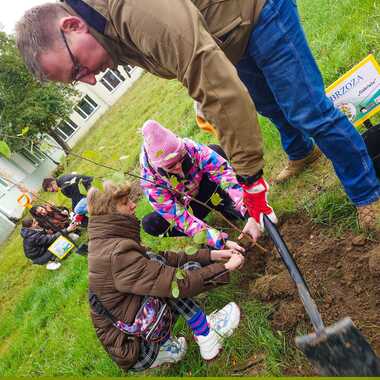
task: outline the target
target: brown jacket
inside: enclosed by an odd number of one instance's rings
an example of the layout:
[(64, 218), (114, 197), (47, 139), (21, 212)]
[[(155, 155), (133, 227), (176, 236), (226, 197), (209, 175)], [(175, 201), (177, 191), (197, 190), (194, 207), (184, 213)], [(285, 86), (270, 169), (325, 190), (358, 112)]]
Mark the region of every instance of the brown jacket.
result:
[[(76, 11), (92, 26), (91, 32), (110, 54), (115, 64), (130, 64), (139, 66), (154, 74), (167, 79), (177, 78), (188, 90), (189, 95), (199, 103), (208, 120), (216, 127), (221, 145), (227, 153), (236, 171), (241, 175), (251, 175), (263, 168), (262, 141), (254, 105), (246, 88), (240, 80), (233, 63), (237, 63), (245, 51), (252, 28), (266, 0), (84, 0), (91, 8), (90, 12)], [(60, 0), (75, 6), (73, 0)], [(75, 11), (65, 4), (70, 13), (75, 14)], [(86, 16), (91, 13), (91, 17)]]
[[(147, 258), (145, 250), (140, 244), (140, 223), (133, 217), (128, 217), (117, 214), (109, 215), (91, 217), (88, 228), (89, 236), (89, 254), (88, 258), (89, 272), (89, 289), (96, 294), (107, 309), (117, 318), (130, 323), (134, 320), (144, 295), (149, 295), (161, 297), (171, 297), (171, 284), (177, 268), (189, 260), (200, 262), (204, 267), (198, 270), (188, 271), (184, 280), (178, 280), (181, 298), (190, 297), (209, 289), (219, 283), (226, 283), (229, 275), (223, 275), (213, 282), (212, 278), (225, 270), (224, 265), (220, 263), (210, 263), (210, 250), (202, 250), (195, 256), (167, 252), (163, 254), (167, 262), (166, 266)], [(127, 370), (137, 361), (138, 357), (140, 344), (139, 339), (129, 337), (112, 326), (109, 320), (91, 311), (91, 316), (96, 330), (96, 334), (107, 351), (122, 369)]]

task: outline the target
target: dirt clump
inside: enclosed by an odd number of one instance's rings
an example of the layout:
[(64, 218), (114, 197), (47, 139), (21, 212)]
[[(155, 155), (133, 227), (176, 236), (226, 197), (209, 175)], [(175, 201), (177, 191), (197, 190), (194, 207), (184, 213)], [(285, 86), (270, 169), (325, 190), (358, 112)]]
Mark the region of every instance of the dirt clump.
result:
[[(326, 326), (331, 325), (345, 317), (350, 317), (369, 342), (379, 357), (380, 355), (380, 244), (368, 239), (363, 235), (356, 236), (353, 232), (347, 232), (339, 237), (333, 236), (327, 228), (313, 224), (306, 216), (294, 215), (282, 221), (279, 227), (281, 233), (296, 261), (308, 285)], [(278, 330), (285, 333), (290, 344), (294, 345), (294, 338), (300, 332), (312, 332), (312, 327), (299, 299), (297, 291), (276, 250), (269, 238), (265, 237), (261, 243), (270, 251), (265, 256), (265, 261), (261, 276), (252, 279), (249, 289), (250, 295), (271, 305), (273, 309), (271, 320), (273, 329)], [(301, 375), (300, 368), (295, 366), (285, 369), (284, 374), (289, 375)], [(247, 271), (251, 270), (248, 262)], [(311, 373), (306, 370), (303, 375)]]
[(250, 291), (253, 296), (261, 300), (269, 300), (273, 299), (277, 297), (285, 297), (293, 294), (296, 292), (296, 288), (289, 275), (286, 269), (278, 274), (272, 275), (265, 275), (259, 278), (254, 282), (250, 288)]
[(299, 323), (305, 319), (305, 315), (303, 306), (301, 302), (297, 301), (293, 301), (286, 303), (280, 303), (278, 308), (276, 310), (273, 315), (272, 324), (273, 328), (280, 331), (288, 331), (296, 327)]

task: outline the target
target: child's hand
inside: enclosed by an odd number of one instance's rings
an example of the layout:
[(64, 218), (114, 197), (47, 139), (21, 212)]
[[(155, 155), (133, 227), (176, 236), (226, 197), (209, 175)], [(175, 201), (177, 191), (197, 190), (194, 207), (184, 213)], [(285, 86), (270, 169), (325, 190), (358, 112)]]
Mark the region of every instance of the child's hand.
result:
[(232, 255), (240, 253), (235, 249), (225, 249), (223, 250), (212, 250), (210, 251), (210, 255), (211, 261), (219, 261), (228, 260)]
[(228, 261), (224, 265), (227, 270), (232, 271), (237, 270), (235, 269), (240, 269), (244, 263), (244, 256), (239, 253), (235, 254), (233, 254)]
[(244, 253), (245, 251), (246, 250), (237, 243), (233, 241), (229, 240), (227, 240), (225, 244), (225, 246), (226, 248), (235, 250), (241, 253)]
[(78, 228), (78, 224), (74, 222), (75, 223), (71, 223), (67, 228), (67, 231), (70, 232), (71, 232), (77, 229)]

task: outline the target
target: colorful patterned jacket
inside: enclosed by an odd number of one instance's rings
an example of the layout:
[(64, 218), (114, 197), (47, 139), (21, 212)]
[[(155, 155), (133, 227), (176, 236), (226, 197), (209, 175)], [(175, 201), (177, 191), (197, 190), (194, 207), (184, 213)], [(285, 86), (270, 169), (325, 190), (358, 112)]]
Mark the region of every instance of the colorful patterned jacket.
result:
[[(195, 142), (189, 139), (184, 139), (186, 149), (193, 162), (190, 170), (186, 174), (186, 178), (182, 178), (178, 176), (167, 177), (160, 174), (148, 161), (144, 148), (141, 149), (140, 160), (141, 174), (142, 178), (153, 181), (153, 183), (142, 180), (141, 185), (153, 208), (173, 226), (187, 235), (192, 237), (202, 230), (206, 230), (207, 240), (207, 245), (220, 249), (224, 247), (224, 240), (228, 237), (226, 233), (223, 233), (209, 226), (203, 221), (194, 216), (189, 212), (188, 207), (191, 200), (189, 196), (195, 197), (198, 193), (199, 187), (203, 176), (207, 175), (209, 179), (217, 184), (223, 190), (228, 194), (233, 201), (237, 210), (243, 215), (245, 214), (245, 209), (242, 201), (243, 193), (242, 189), (238, 183), (236, 176), (232, 168), (226, 160), (207, 146)], [(186, 194), (186, 196), (181, 198), (173, 189)]]

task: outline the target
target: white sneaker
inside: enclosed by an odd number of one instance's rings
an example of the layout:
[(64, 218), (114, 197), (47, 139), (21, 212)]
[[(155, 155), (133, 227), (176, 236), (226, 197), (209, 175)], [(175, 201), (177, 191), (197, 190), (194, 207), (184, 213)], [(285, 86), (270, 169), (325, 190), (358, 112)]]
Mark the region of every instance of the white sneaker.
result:
[(196, 341), (198, 344), (200, 349), (200, 353), (203, 359), (206, 360), (211, 360), (215, 358), (219, 353), (222, 348), (221, 341), (218, 335), (215, 331), (210, 328), (209, 334), (206, 336), (194, 336)]
[(72, 232), (68, 234), (69, 238), (74, 241), (77, 241), (78, 240), (80, 236), (77, 234), (73, 232)]
[(155, 368), (160, 366), (166, 363), (174, 363), (178, 362), (183, 359), (185, 355), (187, 350), (187, 346), (186, 339), (183, 337), (175, 338), (177, 337), (171, 337), (161, 346), (158, 355), (153, 363), (150, 368)]
[(209, 324), (211, 329), (215, 330), (221, 340), (232, 335), (234, 330), (238, 327), (240, 320), (240, 310), (237, 304), (233, 302), (230, 302), (224, 307), (218, 311), (214, 312), (207, 317)]
[(59, 269), (61, 265), (61, 263), (57, 262), (50, 262), (46, 265), (46, 269), (49, 270), (54, 270), (52, 271)]

